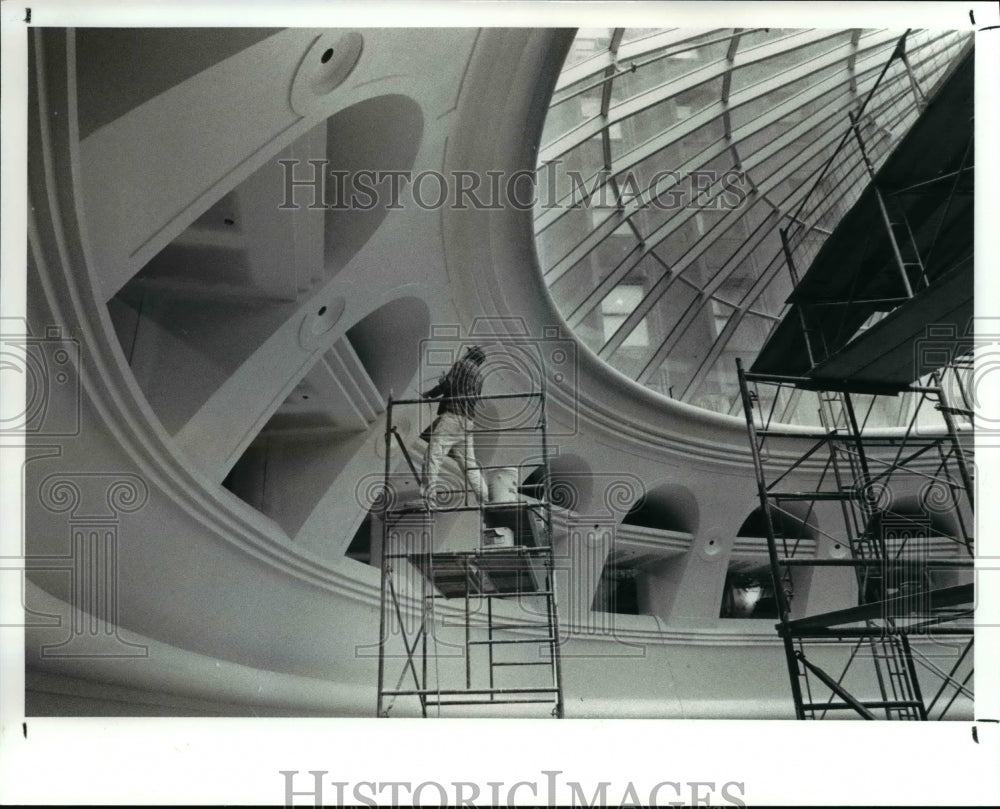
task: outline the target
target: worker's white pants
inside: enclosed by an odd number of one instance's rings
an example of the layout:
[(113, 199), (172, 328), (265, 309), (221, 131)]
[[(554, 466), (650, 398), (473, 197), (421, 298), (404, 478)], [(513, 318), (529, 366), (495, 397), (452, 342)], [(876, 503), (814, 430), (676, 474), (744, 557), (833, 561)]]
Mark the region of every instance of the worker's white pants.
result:
[(440, 505), (437, 493), (438, 481), (441, 464), (446, 456), (450, 456), (456, 460), (469, 488), (482, 504), (488, 500), (487, 488), (474, 454), (471, 419), (452, 413), (446, 413), (438, 416), (432, 427), (429, 444), (423, 460), (421, 495), (432, 505)]

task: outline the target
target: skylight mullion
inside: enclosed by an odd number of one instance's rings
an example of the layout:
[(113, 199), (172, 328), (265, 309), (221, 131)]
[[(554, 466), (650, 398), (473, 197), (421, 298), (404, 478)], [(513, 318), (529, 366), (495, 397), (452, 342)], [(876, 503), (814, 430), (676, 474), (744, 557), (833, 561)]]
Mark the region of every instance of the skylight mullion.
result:
[[(798, 164), (789, 164), (785, 173), (780, 178), (771, 177), (766, 184), (762, 184), (762, 191), (770, 190), (765, 186), (777, 186), (798, 168), (801, 163), (806, 163), (817, 156), (835, 140), (838, 133), (834, 133), (799, 151), (798, 157), (807, 156)], [(623, 328), (629, 325), (630, 320), (636, 322), (647, 314), (666, 291), (668, 284), (658, 283), (650, 292), (632, 315), (627, 318)], [(704, 287), (705, 295), (712, 296), (721, 284), (734, 271), (733, 260), (737, 254), (733, 254), (717, 271)], [(747, 241), (740, 255), (745, 256), (766, 238), (773, 226), (766, 227), (769, 218), (765, 218)], [(692, 256), (693, 247), (687, 251), (683, 259), (675, 263), (675, 277), (680, 274), (707, 249), (707, 245)], [(605, 359), (620, 346), (617, 333), (614, 338), (603, 346), (598, 355)], [(724, 222), (736, 213), (737, 209), (733, 209), (726, 214), (720, 222)], [(656, 234), (652, 234), (648, 240), (652, 247), (658, 244), (660, 240), (653, 241)], [(751, 241), (755, 234), (759, 234), (752, 245)], [(703, 236), (696, 244), (706, 241)]]
[[(728, 349), (751, 346), (780, 319), (785, 286), (783, 254), (776, 245), (776, 228), (791, 222), (805, 256), (816, 252), (866, 184), (850, 149), (836, 154), (845, 113), (864, 97), (873, 126), (902, 133), (916, 115), (903, 65), (890, 64), (889, 56), (902, 31), (874, 30), (773, 32), (765, 37), (733, 28), (723, 35), (674, 31), (627, 41), (623, 29), (603, 29), (596, 43), (607, 51), (559, 79), (567, 98), (587, 92), (586, 107), (565, 106), (552, 131), (585, 119), (544, 146), (538, 169), (553, 172), (550, 191), (563, 198), (536, 206), (535, 231), (541, 237), (558, 225), (544, 243), (550, 265), (544, 272), (550, 287), (561, 279), (558, 304), (571, 328), (588, 324), (610, 293), (642, 272), (643, 286), (632, 289), (593, 336), (598, 356), (641, 383), (653, 385), (680, 345), (693, 352), (673, 385), (682, 399), (728, 387), (721, 361)], [(957, 32), (925, 32), (907, 37), (907, 55), (920, 88), (932, 92), (941, 75), (937, 72), (970, 37)], [(690, 174), (697, 170), (715, 169), (707, 199), (717, 198), (730, 187), (719, 180), (728, 165), (744, 171), (746, 199), (724, 196), (711, 214)], [(706, 301), (720, 295), (737, 306), (720, 308), (707, 339), (695, 339), (693, 329), (711, 314)], [(893, 132), (883, 139), (872, 127), (873, 158), (881, 163), (895, 144)], [(614, 206), (614, 213), (581, 211), (569, 218), (567, 202), (579, 200), (585, 205)], [(577, 182), (558, 158), (598, 136), (568, 163), (582, 172)], [(631, 65), (655, 65), (650, 72), (631, 79)], [(725, 409), (728, 403), (712, 395), (707, 406)], [(820, 197), (814, 184), (830, 166)], [(574, 52), (586, 58), (595, 46), (586, 43)], [(789, 401), (784, 417), (794, 418), (795, 401)], [(870, 91), (882, 71), (886, 73), (878, 92)], [(705, 216), (697, 231), (691, 226), (695, 216)], [(642, 326), (641, 347), (632, 339)]]
[[(685, 208), (646, 237), (647, 250), (655, 248), (665, 239), (694, 216), (697, 210), (693, 208)], [(579, 245), (566, 257), (551, 268), (549, 272), (554, 273), (558, 267), (558, 274), (551, 275), (550, 284), (578, 262), (585, 254)], [(674, 264), (675, 272), (680, 272), (696, 259), (706, 248), (705, 239), (701, 238), (680, 258)], [(807, 162), (821, 152), (838, 135), (834, 133), (818, 140), (810, 146), (804, 147), (795, 157), (808, 153), (806, 158), (800, 162)], [(792, 170), (797, 170), (800, 164), (791, 162), (786, 166), (791, 170), (778, 177), (771, 176), (761, 187), (763, 193), (783, 182)], [(599, 239), (589, 235), (584, 241), (588, 246), (586, 252), (596, 249), (603, 240), (614, 231), (605, 229)], [(706, 165), (708, 161), (690, 165), (702, 156), (702, 152), (683, 166), (679, 174), (685, 175), (701, 166)], [(826, 119), (822, 119), (803, 132), (795, 133), (793, 128), (783, 138), (791, 135), (790, 140), (794, 141), (816, 128), (820, 128)], [(629, 216), (648, 202), (645, 194), (635, 201), (641, 203), (627, 214)], [(702, 245), (700, 250), (692, 258), (692, 252), (698, 245)], [(724, 147), (716, 150), (716, 157), (725, 151)], [(735, 212), (729, 211), (723, 221), (733, 216)], [(833, 112), (828, 117), (835, 116), (839, 113)]]
[[(728, 66), (727, 59), (723, 57), (632, 98), (613, 107), (609, 112), (608, 123), (620, 122), (668, 98), (719, 77)], [(560, 156), (579, 143), (584, 141), (596, 134), (600, 127), (595, 125), (595, 118), (546, 145), (540, 150), (539, 163), (544, 164)], [(781, 54), (782, 50), (774, 48), (775, 43), (769, 43), (752, 52), (754, 57), (736, 65), (734, 69)], [(831, 38), (831, 33), (806, 32), (793, 38), (801, 38), (801, 47)], [(833, 49), (828, 53), (834, 53), (838, 49)]]
[[(613, 163), (611, 167), (612, 174), (617, 174), (630, 168), (676, 141), (690, 134), (719, 116), (725, 109), (722, 101), (704, 108), (686, 120), (665, 131), (662, 136), (643, 143)], [(779, 119), (798, 106), (812, 102), (844, 84), (848, 77), (847, 73), (832, 76), (769, 110), (767, 114), (755, 120), (752, 125), (746, 124), (731, 133), (736, 144), (762, 127)], [(772, 88), (762, 91), (759, 84), (738, 92), (730, 100), (730, 109), (749, 103), (776, 88)], [(549, 226), (566, 208), (561, 204), (540, 213), (535, 220), (536, 233)], [(829, 58), (832, 52), (824, 54), (823, 64), (816, 66), (814, 70), (792, 71), (788, 77), (790, 83), (806, 76), (837, 64), (838, 59)], [(884, 63), (876, 53), (865, 60), (865, 73), (879, 69)], [(869, 46), (875, 48), (889, 43), (892, 39)], [(571, 196), (567, 194), (558, 202), (562, 203)], [(593, 136), (601, 128), (594, 126)], [(549, 161), (540, 160), (540, 167)], [(587, 179), (592, 180), (597, 174)]]

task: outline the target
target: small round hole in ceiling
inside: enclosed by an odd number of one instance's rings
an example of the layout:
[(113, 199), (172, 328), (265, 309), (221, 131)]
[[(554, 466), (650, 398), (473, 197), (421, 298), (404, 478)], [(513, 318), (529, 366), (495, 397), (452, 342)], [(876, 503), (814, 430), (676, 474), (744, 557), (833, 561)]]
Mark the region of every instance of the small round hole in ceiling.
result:
[(325, 334), (335, 327), (346, 307), (346, 301), (342, 298), (335, 298), (322, 304), (318, 301), (314, 302), (315, 307), (304, 313), (300, 329), (299, 339), (303, 348), (311, 349), (315, 347), (315, 339)]
[(292, 108), (300, 115), (312, 115), (315, 106), (344, 81), (353, 70), (360, 58), (363, 47), (363, 38), (358, 31), (350, 31), (337, 35), (334, 31), (316, 38), (303, 56), (292, 83), (290, 100)]

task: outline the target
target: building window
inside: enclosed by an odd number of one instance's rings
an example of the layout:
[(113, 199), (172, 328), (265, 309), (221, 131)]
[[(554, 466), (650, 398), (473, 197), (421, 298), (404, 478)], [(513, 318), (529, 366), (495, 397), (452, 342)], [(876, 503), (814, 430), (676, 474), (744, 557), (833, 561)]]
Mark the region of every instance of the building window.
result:
[[(720, 618), (761, 618), (774, 619), (780, 617), (770, 569), (767, 565), (752, 566), (745, 564), (736, 563), (731, 565), (727, 574), (720, 612)], [(790, 600), (793, 596), (793, 588), (790, 578), (785, 584), (786, 597)]]
[[(609, 341), (629, 316), (642, 301), (644, 293), (643, 286), (636, 284), (623, 284), (618, 286), (602, 301), (601, 308), (605, 342)], [(649, 338), (647, 320), (643, 317), (622, 343), (623, 348), (641, 348), (649, 346)]]

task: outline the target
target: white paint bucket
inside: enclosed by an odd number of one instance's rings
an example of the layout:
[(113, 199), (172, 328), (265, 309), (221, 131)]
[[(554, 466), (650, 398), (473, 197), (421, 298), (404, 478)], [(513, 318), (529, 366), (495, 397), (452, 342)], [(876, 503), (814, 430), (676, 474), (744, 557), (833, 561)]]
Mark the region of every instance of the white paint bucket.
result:
[(489, 498), (491, 503), (514, 502), (519, 499), (518, 490), (518, 469), (511, 467), (496, 469), (489, 479)]

